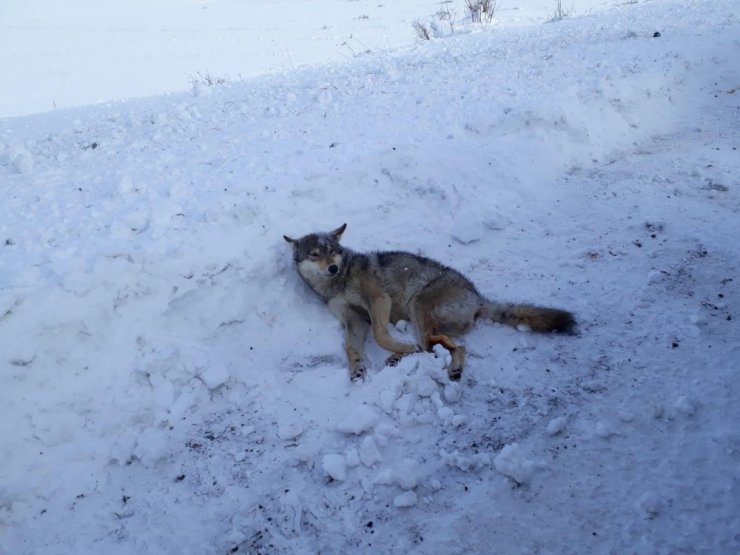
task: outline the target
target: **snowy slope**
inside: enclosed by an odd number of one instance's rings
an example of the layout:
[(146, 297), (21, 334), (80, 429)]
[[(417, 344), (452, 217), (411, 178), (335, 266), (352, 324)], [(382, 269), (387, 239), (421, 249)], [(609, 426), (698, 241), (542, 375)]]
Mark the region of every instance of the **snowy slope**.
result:
[[(281, 72), (308, 64), (342, 61), (374, 52), (383, 52), (413, 44), (417, 38), (411, 24), (416, 20), (429, 21), (443, 7), (453, 15), (454, 27), (441, 29), (445, 33), (466, 31), (464, 1), (410, 0), (385, 2), (374, 0), (108, 0), (3, 0), (0, 4), (0, 62), (5, 86), (0, 88), (0, 118), (113, 100), (187, 90), (192, 82), (210, 78), (233, 81), (267, 72)], [(508, 25), (538, 24), (550, 17), (555, 0), (521, 0), (497, 4), (496, 21)], [(611, 6), (612, 2), (601, 0), (574, 0), (565, 6), (566, 12), (581, 14)]]
[[(0, 553), (735, 553), (740, 547), (738, 402), (740, 176), (737, 151), (740, 119), (740, 22), (733, 0), (708, 2), (663, 1), (619, 7), (601, 14), (526, 28), (497, 29), (421, 44), (406, 52), (369, 55), (351, 63), (310, 68), (180, 95), (0, 121), (0, 393)], [(411, 355), (396, 368), (383, 368), (384, 352), (369, 344), (369, 378), (363, 385), (348, 382), (338, 323), (295, 276), (282, 235), (332, 229), (346, 221), (345, 242), (354, 249), (416, 249), (466, 272), (492, 298), (570, 307), (581, 323), (578, 337), (540, 336), (483, 324), (466, 338), (470, 359), (461, 384), (446, 381), (444, 353)]]

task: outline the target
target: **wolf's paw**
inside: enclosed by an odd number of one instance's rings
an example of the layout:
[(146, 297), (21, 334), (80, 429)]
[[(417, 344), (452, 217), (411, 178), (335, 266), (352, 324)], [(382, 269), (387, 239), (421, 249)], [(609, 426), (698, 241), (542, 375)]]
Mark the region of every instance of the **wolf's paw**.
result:
[(403, 354), (398, 353), (394, 353), (387, 358), (385, 362), (386, 366), (390, 367), (394, 367), (398, 365), (398, 364), (404, 356)]
[(461, 366), (456, 368), (449, 368), (448, 371), (448, 376), (451, 381), (459, 381), (461, 378), (463, 370)]
[(360, 381), (364, 381), (366, 374), (366, 370), (363, 366), (350, 371), (350, 377), (351, 381), (355, 382)]

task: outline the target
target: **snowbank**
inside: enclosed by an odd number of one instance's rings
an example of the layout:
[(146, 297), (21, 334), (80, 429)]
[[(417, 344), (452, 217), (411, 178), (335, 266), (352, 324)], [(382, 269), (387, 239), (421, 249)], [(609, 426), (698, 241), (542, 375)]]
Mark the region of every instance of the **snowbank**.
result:
[[(738, 68), (734, 55), (740, 25), (732, 1), (660, 2), (622, 6), (602, 14), (524, 29), (491, 29), (335, 66), (309, 68), (219, 88), (207, 96), (173, 96), (3, 121), (0, 125), (0, 405), (0, 549), (10, 553), (170, 552), (212, 553), (369, 552), (484, 553), (494, 544), (503, 552), (637, 551), (736, 552), (738, 341), (737, 219), (740, 208), (736, 132)], [(463, 270), (491, 298), (565, 306), (579, 316), (580, 336), (543, 336), (482, 324), (465, 339), (469, 360), (462, 384), (447, 381), (445, 352), (410, 355), (396, 368), (383, 367), (386, 354), (370, 343), (366, 383), (348, 381), (338, 323), (294, 274), (282, 235), (349, 224), (344, 240), (355, 249), (416, 249)]]

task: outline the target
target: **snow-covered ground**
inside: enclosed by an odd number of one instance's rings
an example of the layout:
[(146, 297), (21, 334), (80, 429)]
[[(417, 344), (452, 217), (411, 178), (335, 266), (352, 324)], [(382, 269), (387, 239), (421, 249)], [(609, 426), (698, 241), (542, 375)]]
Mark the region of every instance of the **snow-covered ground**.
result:
[[(413, 44), (417, 38), (411, 24), (418, 19), (427, 22), (442, 9), (450, 12), (455, 33), (477, 28), (465, 24), (465, 4), (463, 0), (390, 0), (1, 0), (0, 5), (0, 63), (3, 85), (0, 89), (0, 118), (94, 103), (186, 90), (192, 83), (208, 79), (234, 81), (266, 72), (280, 73), (305, 64), (346, 61), (373, 52), (385, 52)], [(544, 21), (554, 14), (555, 0), (499, 0), (494, 17), (503, 25), (524, 25)], [(564, 11), (580, 15), (615, 5), (609, 0), (565, 0)], [(450, 25), (439, 21), (441, 33), (448, 34)]]
[[(740, 23), (735, 0), (665, 1), (630, 4), (554, 23), (491, 28), (359, 57), (344, 64), (306, 67), (179, 94), (0, 120), (0, 553), (340, 554), (345, 553), (737, 553), (740, 549), (740, 275), (740, 63)], [(568, 307), (580, 320), (578, 336), (535, 335), (483, 323), (467, 336), (469, 363), (461, 383), (447, 382), (444, 352), (407, 356), (397, 368), (382, 367), (385, 354), (370, 341), (368, 381), (349, 383), (338, 323), (297, 278), (283, 236), (332, 229), (347, 221), (344, 243), (356, 249), (417, 249), (463, 271), (491, 298)]]

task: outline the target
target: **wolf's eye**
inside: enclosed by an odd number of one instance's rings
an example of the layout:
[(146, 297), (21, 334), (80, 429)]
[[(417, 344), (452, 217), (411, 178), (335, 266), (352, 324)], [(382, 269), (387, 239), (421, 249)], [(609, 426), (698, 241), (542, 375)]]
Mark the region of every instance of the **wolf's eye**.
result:
[(329, 256), (334, 256), (336, 253), (337, 252), (333, 249), (331, 247), (328, 251)]
[(320, 256), (320, 252), (316, 249), (312, 249), (314, 250), (309, 251), (309, 256), (312, 257), (316, 257)]

